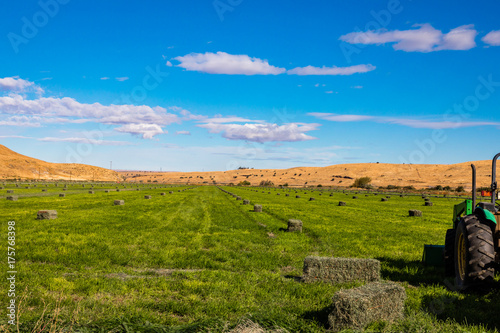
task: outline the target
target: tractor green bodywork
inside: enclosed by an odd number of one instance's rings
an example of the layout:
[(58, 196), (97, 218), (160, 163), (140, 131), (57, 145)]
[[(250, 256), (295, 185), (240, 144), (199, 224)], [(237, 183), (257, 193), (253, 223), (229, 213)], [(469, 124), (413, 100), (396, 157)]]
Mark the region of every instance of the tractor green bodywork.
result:
[(460, 222), (460, 218), (474, 213), (484, 219), (492, 222), (495, 224), (497, 223), (495, 217), (489, 210), (479, 207), (475, 207), (475, 210), (472, 204), (472, 200), (466, 200), (461, 203), (454, 206), (453, 219), (453, 223), (454, 223), (453, 227), (456, 228), (458, 223)]

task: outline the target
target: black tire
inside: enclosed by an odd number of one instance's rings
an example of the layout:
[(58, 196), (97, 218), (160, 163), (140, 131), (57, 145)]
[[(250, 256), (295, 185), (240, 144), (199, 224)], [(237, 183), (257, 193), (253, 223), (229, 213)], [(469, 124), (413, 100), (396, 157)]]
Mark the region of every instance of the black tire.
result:
[(489, 283), (493, 280), (495, 263), (494, 259), (495, 255), (492, 231), (490, 226), (482, 223), (476, 215), (469, 215), (461, 219), (457, 227), (455, 239), (454, 256), (456, 287), (460, 289), (464, 289), (468, 287)]
[(455, 266), (454, 262), (455, 260), (454, 256), (455, 242), (456, 230), (454, 229), (448, 229), (446, 233), (444, 253), (445, 276), (448, 277), (454, 276), (455, 272)]

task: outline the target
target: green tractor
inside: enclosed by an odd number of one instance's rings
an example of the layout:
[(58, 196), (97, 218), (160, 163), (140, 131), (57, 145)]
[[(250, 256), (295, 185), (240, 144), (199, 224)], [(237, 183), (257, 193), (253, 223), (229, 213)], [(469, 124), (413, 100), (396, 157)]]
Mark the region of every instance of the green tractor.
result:
[(455, 287), (461, 290), (469, 287), (488, 284), (493, 281), (494, 276), (497, 265), (500, 261), (499, 251), (500, 229), (500, 212), (496, 205), (497, 190), (496, 173), (496, 161), (500, 156), (500, 152), (492, 159), (491, 190), (491, 202), (480, 202), (476, 204), (476, 168), (472, 163), (472, 198), (454, 206), (453, 221), (453, 229), (448, 229), (446, 235), (444, 253), (445, 272), (447, 276), (455, 276)]

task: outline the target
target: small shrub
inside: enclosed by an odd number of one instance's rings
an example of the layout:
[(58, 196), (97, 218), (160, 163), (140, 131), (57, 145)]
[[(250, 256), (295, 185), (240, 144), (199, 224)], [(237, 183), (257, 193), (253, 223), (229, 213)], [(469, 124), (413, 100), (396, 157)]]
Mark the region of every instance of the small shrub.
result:
[(355, 179), (354, 183), (353, 183), (352, 187), (361, 188), (366, 188), (369, 184), (371, 182), (371, 178), (369, 177), (363, 177)]

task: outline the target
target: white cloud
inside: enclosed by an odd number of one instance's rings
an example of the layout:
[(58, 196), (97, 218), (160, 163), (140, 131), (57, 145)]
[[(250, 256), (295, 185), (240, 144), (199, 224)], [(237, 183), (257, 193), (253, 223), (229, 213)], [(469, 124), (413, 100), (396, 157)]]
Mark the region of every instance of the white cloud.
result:
[(10, 77), (0, 78), (0, 91), (4, 91), (23, 92), (27, 91), (29, 87), (30, 88), (37, 93), (43, 93), (43, 89), (38, 86), (33, 82), (21, 79), (17, 76), (13, 76), (15, 77)]
[(16, 116), (12, 116), (0, 121), (0, 126), (10, 126), (31, 127), (40, 127), (41, 125), (40, 121), (43, 120), (39, 117), (38, 117)]
[(116, 77), (115, 79), (120, 82), (122, 82), (130, 79), (128, 78), (130, 77)]
[(114, 130), (121, 132), (142, 136), (142, 138), (147, 139), (151, 139), (155, 136), (159, 134), (163, 134), (168, 132), (164, 132), (160, 126), (155, 124), (129, 124), (117, 128)]
[(403, 30), (397, 30), (389, 31), (385, 29), (380, 29), (375, 31), (359, 32), (354, 32), (341, 36), (339, 39), (348, 43), (355, 44), (374, 44), (379, 45), (389, 43), (395, 43), (392, 47), (396, 50), (402, 50), (408, 52), (429, 52), (441, 50), (468, 50), (477, 46), (474, 40), (477, 33), (473, 25), (466, 25), (458, 27), (445, 34), (426, 23), (427, 24), (413, 25), (417, 29)]
[(224, 138), (231, 140), (243, 140), (262, 143), (266, 142), (285, 141), (291, 142), (317, 139), (304, 133), (316, 129), (321, 125), (317, 124), (311, 124), (293, 123), (282, 125), (264, 123), (258, 124), (232, 124), (208, 123), (197, 126), (208, 129), (210, 133), (221, 133)]
[(498, 31), (493, 31), (489, 32), (486, 36), (485, 35), (482, 39), (483, 42), (493, 46), (500, 46), (500, 30), (496, 30)]
[(353, 86), (350, 88), (355, 89), (361, 89), (364, 87), (360, 85), (356, 85), (358, 86)]
[(179, 135), (190, 135), (192, 134), (188, 131), (178, 131), (174, 134)]
[(203, 72), (211, 74), (248, 75), (275, 75), (284, 73), (286, 69), (269, 65), (268, 61), (246, 55), (233, 55), (223, 52), (212, 53), (208, 52), (203, 54), (199, 53), (193, 53), (186, 55), (173, 58), (181, 63), (175, 66), (183, 68), (189, 71), (194, 71)]
[(468, 50), (473, 48), (476, 46), (475, 39), (477, 32), (472, 25), (464, 25), (451, 30), (450, 32), (442, 36), (442, 43), (434, 50)]
[(377, 68), (370, 64), (361, 64), (363, 65), (358, 65), (346, 67), (313, 67), (315, 66), (298, 67), (287, 71), (287, 74), (304, 75), (350, 75), (358, 73), (363, 73), (371, 71)]
[(378, 123), (395, 124), (414, 128), (437, 129), (447, 129), (471, 127), (482, 126), (500, 126), (500, 122), (469, 121), (458, 122), (448, 121), (433, 121), (407, 118), (387, 117), (376, 116), (356, 115), (341, 115), (330, 113), (308, 113), (308, 115), (321, 119), (336, 122), (351, 122), (370, 121)]
[[(4, 120), (4, 125), (21, 126), (27, 126), (28, 123), (59, 123), (63, 122), (74, 123), (80, 123), (92, 121), (110, 125), (125, 125), (115, 130), (135, 134), (142, 135), (143, 138), (149, 139), (158, 134), (164, 133), (160, 126), (165, 126), (174, 123), (181, 123), (182, 118), (175, 114), (167, 112), (167, 109), (160, 107), (151, 107), (144, 105), (112, 105), (106, 106), (99, 103), (89, 104), (80, 103), (74, 99), (69, 97), (59, 98), (40, 98), (31, 100), (27, 99), (20, 95), (12, 95), (0, 97), (0, 114), (26, 117), (26, 119), (16, 119)], [(34, 124), (31, 126), (39, 126)]]
[(45, 117), (68, 117), (89, 119), (103, 123), (110, 124), (127, 124), (131, 123), (142, 124), (149, 124), (168, 125), (174, 123), (180, 123), (180, 119), (177, 115), (167, 112), (167, 109), (160, 107), (151, 107), (144, 105), (113, 105), (106, 106), (99, 103), (87, 104), (79, 102), (72, 98), (67, 97), (61, 98), (40, 98), (31, 100), (27, 99), (20, 95), (11, 95), (9, 96), (0, 97), (0, 112), (5, 114), (24, 115), (33, 115)]
[(109, 77), (101, 77), (100, 80), (108, 80), (111, 78)]
[(68, 138), (46, 137), (45, 138), (41, 138), (37, 139), (38, 141), (47, 142), (61, 142), (80, 143), (96, 145), (103, 145), (120, 146), (131, 145), (130, 143), (122, 141), (116, 141), (98, 140), (86, 138), (78, 137)]
[(259, 120), (251, 120), (249, 119), (236, 116), (227, 116), (229, 117), (215, 116), (217, 117), (203, 119), (202, 121), (206, 123), (221, 123), (242, 122), (263, 123), (263, 121)]

